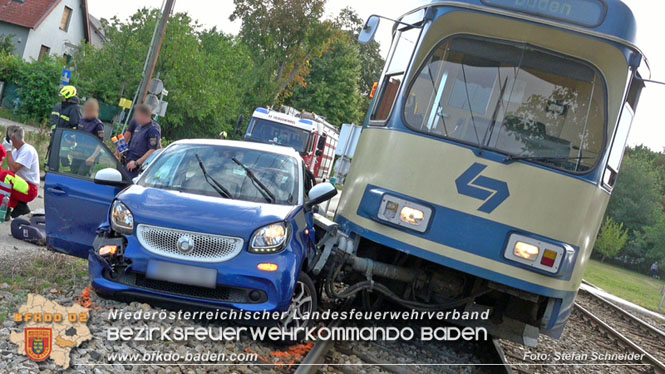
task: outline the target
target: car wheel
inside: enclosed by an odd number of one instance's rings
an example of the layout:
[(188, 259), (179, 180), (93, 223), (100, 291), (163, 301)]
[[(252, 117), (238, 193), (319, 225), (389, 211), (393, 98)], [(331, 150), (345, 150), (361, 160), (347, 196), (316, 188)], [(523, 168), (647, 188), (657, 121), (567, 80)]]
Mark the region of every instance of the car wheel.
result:
[(311, 316), (318, 306), (318, 301), (316, 288), (310, 277), (306, 273), (301, 272), (295, 287), (289, 308), (288, 314), (283, 320), (279, 321), (282, 328), (305, 328), (309, 326), (311, 322), (310, 318), (304, 316)]

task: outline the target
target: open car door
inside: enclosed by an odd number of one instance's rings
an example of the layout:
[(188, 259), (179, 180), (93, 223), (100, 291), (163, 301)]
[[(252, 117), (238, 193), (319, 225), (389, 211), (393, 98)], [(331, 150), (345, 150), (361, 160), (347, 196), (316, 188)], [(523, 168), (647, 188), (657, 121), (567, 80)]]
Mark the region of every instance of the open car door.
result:
[[(53, 135), (47, 167), (44, 196), (45, 202), (47, 245), (52, 250), (83, 258), (87, 258), (99, 225), (106, 220), (111, 203), (115, 197), (131, 180), (120, 163), (98, 137), (90, 133), (68, 129), (57, 129)], [(93, 178), (98, 171), (107, 168), (117, 169), (123, 175), (123, 182), (115, 186), (96, 184)]]

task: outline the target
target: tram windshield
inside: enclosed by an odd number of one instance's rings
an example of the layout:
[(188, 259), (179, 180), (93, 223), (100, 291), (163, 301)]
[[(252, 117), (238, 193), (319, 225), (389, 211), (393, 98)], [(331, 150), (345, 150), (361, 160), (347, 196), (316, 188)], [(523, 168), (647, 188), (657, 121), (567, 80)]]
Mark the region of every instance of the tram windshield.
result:
[(600, 74), (587, 64), (523, 44), (507, 43), (469, 37), (455, 37), (441, 44), (425, 62), (408, 91), (404, 112), (406, 124), (414, 130), (506, 154), (508, 159), (524, 159), (574, 173), (583, 173), (592, 169), (602, 155), (605, 142), (605, 115), (606, 89)]

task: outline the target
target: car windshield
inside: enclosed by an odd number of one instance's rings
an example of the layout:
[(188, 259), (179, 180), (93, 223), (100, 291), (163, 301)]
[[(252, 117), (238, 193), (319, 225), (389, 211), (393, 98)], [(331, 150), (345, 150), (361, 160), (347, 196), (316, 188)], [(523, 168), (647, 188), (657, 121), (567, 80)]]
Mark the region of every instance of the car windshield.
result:
[(262, 119), (254, 118), (251, 122), (247, 136), (250, 140), (264, 143), (280, 145), (290, 147), (301, 153), (305, 153), (309, 141), (310, 133), (306, 130)]
[(417, 131), (462, 142), (479, 148), (495, 150), (515, 158), (522, 158), (574, 173), (582, 173), (593, 168), (602, 155), (605, 142), (605, 86), (599, 74), (587, 64), (523, 44), (512, 44), (469, 37), (456, 37), (442, 43), (425, 62), (408, 92), (404, 108), (404, 117), (408, 126)]
[(208, 175), (229, 191), (233, 199), (266, 203), (265, 196), (234, 158), (251, 171), (258, 179), (275, 197), (275, 204), (286, 205), (293, 205), (297, 203), (299, 194), (299, 183), (298, 163), (295, 158), (274, 153), (237, 147), (211, 145), (177, 144), (166, 148), (142, 176), (138, 184), (145, 187), (167, 189), (202, 195), (220, 197), (219, 193), (206, 179), (197, 157), (197, 154), (203, 163)]

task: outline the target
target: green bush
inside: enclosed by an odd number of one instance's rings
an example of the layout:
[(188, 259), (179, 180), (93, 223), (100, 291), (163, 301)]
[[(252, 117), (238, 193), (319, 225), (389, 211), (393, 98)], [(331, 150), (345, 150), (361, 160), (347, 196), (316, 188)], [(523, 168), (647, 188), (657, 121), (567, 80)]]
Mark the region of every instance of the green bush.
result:
[(14, 50), (15, 46), (14, 45), (13, 40), (16, 36), (13, 34), (8, 34), (10, 35), (4, 34), (6, 35), (0, 35), (0, 54), (12, 54)]
[(18, 113), (25, 122), (41, 122), (46, 119), (59, 99), (60, 74), (64, 65), (61, 59), (47, 56), (38, 61), (27, 62), (8, 53), (0, 53), (0, 81), (14, 84), (18, 86), (18, 95), (21, 99)]
[(19, 67), (22, 62), (19, 58), (10, 53), (4, 53), (0, 52), (0, 81), (4, 81), (10, 83), (15, 83), (16, 78), (18, 77), (18, 73)]
[(28, 63), (24, 62), (20, 64), (18, 72), (18, 78), (15, 83), (19, 86), (18, 94), (21, 99), (21, 104), (19, 108), (19, 114), (31, 119), (42, 121), (46, 119), (59, 99), (58, 95), (60, 79), (60, 75), (64, 65), (61, 59), (57, 59), (50, 57), (46, 57), (41, 60)]

